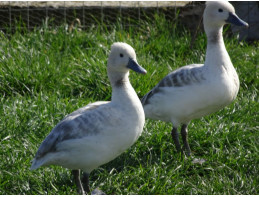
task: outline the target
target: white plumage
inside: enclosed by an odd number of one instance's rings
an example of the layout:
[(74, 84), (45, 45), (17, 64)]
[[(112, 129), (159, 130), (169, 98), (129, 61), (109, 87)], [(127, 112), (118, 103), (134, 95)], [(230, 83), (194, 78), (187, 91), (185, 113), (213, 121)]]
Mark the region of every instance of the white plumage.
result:
[(206, 59), (204, 64), (194, 64), (185, 66), (176, 70), (165, 77), (148, 93), (143, 97), (142, 102), (146, 117), (157, 120), (160, 120), (173, 123), (172, 136), (178, 151), (181, 151), (181, 147), (179, 141), (177, 127), (182, 124), (181, 132), (184, 145), (187, 150), (187, 154), (190, 155), (190, 150), (187, 138), (187, 124), (193, 119), (199, 118), (219, 110), (230, 103), (236, 98), (239, 88), (239, 78), (227, 52), (223, 41), (222, 32), (224, 24), (229, 23), (242, 26), (249, 26), (235, 15), (235, 11), (232, 5), (224, 0), (219, 2), (207, 2), (203, 17), (204, 27), (207, 37), (207, 42)]
[(84, 193), (80, 180), (78, 169), (82, 169), (87, 174), (87, 184), (86, 189), (89, 193), (89, 185), (88, 175), (94, 169), (112, 160), (118, 156), (131, 146), (138, 138), (141, 134), (143, 129), (145, 118), (143, 108), (139, 99), (129, 81), (129, 69), (145, 74), (147, 71), (138, 65), (134, 49), (126, 43), (114, 43), (111, 48), (107, 66), (108, 75), (112, 88), (112, 98), (111, 102), (96, 102), (79, 109), (65, 117), (51, 132), (43, 142), (37, 152), (31, 167), (32, 170), (39, 168), (40, 166), (55, 165), (59, 165), (73, 170), (79, 192)]

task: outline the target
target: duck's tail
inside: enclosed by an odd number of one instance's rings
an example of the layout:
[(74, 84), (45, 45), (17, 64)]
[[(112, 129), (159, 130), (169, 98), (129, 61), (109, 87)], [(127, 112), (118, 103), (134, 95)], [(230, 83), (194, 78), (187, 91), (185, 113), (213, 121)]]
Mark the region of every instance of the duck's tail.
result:
[(32, 164), (30, 168), (30, 170), (34, 170), (40, 168), (38, 167), (42, 166), (43, 163), (41, 163), (43, 162), (34, 158), (32, 162)]

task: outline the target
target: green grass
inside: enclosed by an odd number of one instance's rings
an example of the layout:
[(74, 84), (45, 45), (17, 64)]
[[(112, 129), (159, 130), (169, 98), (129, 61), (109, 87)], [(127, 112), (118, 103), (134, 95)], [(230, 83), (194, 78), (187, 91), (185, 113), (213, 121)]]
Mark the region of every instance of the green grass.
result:
[[(167, 21), (162, 17), (157, 17), (154, 21), (142, 21), (138, 27), (132, 27), (125, 29), (118, 25), (108, 28), (92, 27), (84, 31), (75, 30), (69, 33), (64, 27), (50, 28), (45, 24), (39, 29), (29, 32), (18, 31), (9, 38), (1, 32), (0, 56), (0, 194), (76, 194), (76, 186), (72, 181), (70, 171), (58, 166), (45, 167), (34, 171), (30, 171), (30, 162), (33, 158), (40, 144), (51, 130), (64, 116), (89, 103), (100, 100), (111, 100), (111, 88), (106, 73), (107, 57), (112, 43), (118, 41), (126, 42), (135, 48), (139, 63), (149, 72), (144, 76), (131, 72), (130, 79), (132, 84), (140, 98), (146, 94), (157, 82), (174, 69), (187, 64), (205, 62), (206, 38), (204, 34), (199, 34), (192, 50), (190, 51), (191, 35), (173, 21)], [(193, 120), (189, 126), (189, 139), (191, 148), (196, 158), (202, 158), (207, 161), (201, 165), (192, 163), (192, 159), (184, 159), (177, 154), (170, 134), (171, 124), (158, 121), (147, 120), (142, 136), (131, 148), (114, 160), (92, 172), (90, 178), (90, 185), (92, 189), (97, 187), (109, 194), (259, 194), (258, 171), (259, 166), (258, 149), (259, 136), (258, 115), (258, 76), (259, 56), (258, 52), (259, 42), (248, 45), (244, 42), (238, 42), (236, 37), (225, 36), (225, 44), (234, 65), (239, 75), (241, 86), (237, 99), (227, 107), (216, 113), (198, 120)]]

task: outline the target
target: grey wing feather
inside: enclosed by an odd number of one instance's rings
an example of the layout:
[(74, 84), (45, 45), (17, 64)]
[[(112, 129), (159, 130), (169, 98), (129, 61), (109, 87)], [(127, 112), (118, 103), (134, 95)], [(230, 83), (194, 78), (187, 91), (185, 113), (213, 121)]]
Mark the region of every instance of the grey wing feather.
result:
[(142, 105), (148, 104), (148, 100), (155, 94), (158, 92), (160, 92), (162, 87), (181, 87), (194, 84), (196, 83), (200, 83), (201, 81), (205, 80), (205, 77), (204, 77), (200, 67), (203, 65), (199, 64), (192, 64), (194, 65), (190, 65), (182, 67), (170, 73), (165, 77), (149, 92), (141, 99)]
[(40, 146), (36, 154), (35, 158), (43, 157), (46, 153), (50, 152), (54, 152), (56, 149), (57, 144), (65, 140), (74, 139), (80, 138), (89, 135), (97, 134), (95, 129), (96, 127), (94, 124), (91, 120), (97, 116), (101, 119), (103, 115), (101, 112), (96, 113), (92, 113), (91, 114), (92, 110), (96, 109), (101, 105), (90, 105), (92, 106), (87, 106), (79, 109), (72, 113), (68, 115), (60, 122), (57, 125), (45, 139)]

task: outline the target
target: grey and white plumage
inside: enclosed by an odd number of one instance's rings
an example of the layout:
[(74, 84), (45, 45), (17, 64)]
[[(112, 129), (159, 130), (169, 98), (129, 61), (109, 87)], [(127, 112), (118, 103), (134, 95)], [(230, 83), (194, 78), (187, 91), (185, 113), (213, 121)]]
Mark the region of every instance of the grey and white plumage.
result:
[(182, 67), (169, 74), (165, 77), (149, 92), (141, 100), (143, 105), (146, 117), (156, 120), (160, 120), (173, 123), (172, 136), (178, 151), (182, 151), (178, 136), (177, 128), (182, 125), (181, 133), (182, 135), (184, 146), (187, 150), (187, 154), (190, 155), (191, 151), (188, 143), (187, 134), (187, 124), (193, 119), (199, 118), (217, 111), (229, 104), (236, 98), (239, 88), (239, 79), (235, 69), (226, 50), (223, 39), (222, 32), (224, 24), (230, 23), (243, 26), (247, 26), (249, 25), (236, 16), (235, 11), (232, 5), (224, 0), (219, 2), (207, 2), (203, 17), (204, 27), (207, 37), (207, 46), (205, 64), (193, 64)]
[(131, 146), (138, 138), (142, 132), (145, 120), (143, 108), (139, 99), (129, 81), (129, 68), (144, 75), (146, 70), (139, 66), (136, 59), (136, 55), (134, 49), (129, 45), (125, 43), (113, 43), (108, 60), (107, 72), (112, 88), (112, 100), (109, 102), (102, 101), (93, 103), (79, 109), (68, 115), (59, 123), (56, 126), (46, 138), (40, 146), (33, 161), (31, 168), (33, 170), (41, 166), (54, 165), (59, 165), (73, 170), (79, 192), (84, 193), (79, 176), (79, 169), (82, 169), (86, 174), (86, 189), (89, 193), (89, 181), (88, 176), (91, 171), (100, 166), (112, 160), (118, 156)]

